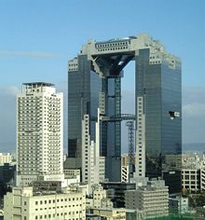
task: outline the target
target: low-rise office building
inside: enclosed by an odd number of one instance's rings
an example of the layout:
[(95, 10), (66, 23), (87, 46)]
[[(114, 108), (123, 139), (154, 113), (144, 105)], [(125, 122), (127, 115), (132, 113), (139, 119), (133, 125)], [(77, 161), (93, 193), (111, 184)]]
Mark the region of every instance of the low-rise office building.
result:
[(43, 191), (40, 186), (36, 192), (33, 187), (26, 187), (22, 188), (18, 187), (14, 187), (12, 193), (7, 193), (4, 199), (4, 219), (13, 220), (37, 220), (42, 219), (42, 220), (46, 219), (61, 220), (61, 219), (68, 220), (73, 219), (78, 220), (82, 220), (86, 219), (85, 195), (80, 191), (69, 189), (60, 189), (56, 188), (51, 191), (51, 187), (49, 190), (44, 189)]
[(136, 190), (129, 190), (125, 192), (125, 208), (128, 209), (140, 210), (144, 212), (146, 218), (152, 218), (159, 217), (168, 216), (169, 212), (168, 201), (169, 194), (168, 192), (168, 188), (165, 184), (163, 180), (151, 180), (153, 181), (148, 181), (146, 186), (138, 186)]
[(96, 184), (92, 186), (92, 196), (90, 196), (87, 198), (86, 199), (86, 207), (87, 209), (94, 208), (112, 208), (113, 206), (113, 204), (109, 198), (107, 198), (107, 194), (106, 192), (100, 184)]
[(64, 178), (67, 179), (78, 179), (80, 183), (80, 169), (73, 169), (65, 168), (65, 166), (63, 170), (64, 174)]

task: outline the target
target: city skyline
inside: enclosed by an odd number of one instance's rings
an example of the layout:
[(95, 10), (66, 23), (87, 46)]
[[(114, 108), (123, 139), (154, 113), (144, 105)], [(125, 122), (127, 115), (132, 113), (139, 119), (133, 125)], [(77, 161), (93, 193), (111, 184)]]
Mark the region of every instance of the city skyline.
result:
[[(103, 4), (97, 4), (91, 1), (82, 4), (82, 1), (69, 1), (72, 3), (65, 3), (59, 4), (54, 1), (48, 5), (46, 1), (39, 3), (37, 0), (35, 3), (23, 4), (23, 1), (19, 1), (19, 5), (13, 4), (7, 4), (5, 0), (0, 3), (0, 29), (1, 33), (0, 40), (0, 72), (1, 76), (0, 87), (0, 145), (4, 150), (15, 151), (15, 96), (20, 87), (23, 82), (44, 81), (56, 84), (58, 88), (66, 94), (67, 74), (67, 63), (79, 50), (82, 44), (86, 43), (89, 39), (106, 40), (115, 37), (124, 37), (138, 34), (141, 32), (148, 32), (155, 39), (159, 39), (166, 46), (168, 51), (182, 58), (183, 79), (183, 143), (198, 142), (205, 142), (203, 131), (205, 119), (204, 113), (205, 107), (203, 96), (205, 92), (204, 84), (204, 34), (205, 30), (204, 23), (204, 9), (205, 5), (203, 1), (186, 1), (186, 5), (182, 1), (175, 4), (171, 1), (166, 4), (160, 1), (145, 1), (150, 4), (150, 8), (145, 7), (147, 4), (142, 1), (130, 1), (131, 4), (123, 5), (118, 5), (116, 1), (103, 1)], [(124, 109), (133, 101), (128, 99), (130, 91), (131, 83), (132, 78), (128, 77), (123, 84), (124, 97), (125, 102)], [(98, 7), (106, 12), (105, 20), (95, 18), (98, 14)], [(74, 8), (79, 11), (80, 17), (76, 16), (72, 11)], [(88, 16), (86, 12), (93, 5), (91, 16)], [(110, 9), (114, 10), (117, 15), (113, 18)], [(117, 19), (123, 12), (124, 18), (121, 20)], [(125, 71), (132, 71), (132, 67), (129, 65)], [(146, 8), (148, 17), (143, 13)], [(163, 21), (164, 16), (169, 20)], [(8, 139), (14, 140), (11, 144)], [(38, 16), (35, 16), (37, 11)]]
[(180, 218), (201, 219), (205, 217), (204, 207), (205, 201), (205, 88), (205, 0), (130, 0), (126, 1), (120, 0), (43, 0), (28, 1), (0, 0), (0, 215), (0, 219), (19, 219), (30, 220), (43, 219), (64, 220), (107, 219), (113, 220), (150, 219), (161, 218), (165, 219)]

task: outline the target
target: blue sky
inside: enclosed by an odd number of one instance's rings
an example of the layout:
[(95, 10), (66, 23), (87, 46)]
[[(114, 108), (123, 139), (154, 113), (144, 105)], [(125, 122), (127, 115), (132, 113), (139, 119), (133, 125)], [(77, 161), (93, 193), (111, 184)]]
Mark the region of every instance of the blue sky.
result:
[[(62, 92), (66, 89), (67, 73), (67, 64), (68, 60), (76, 56), (82, 46), (90, 39), (103, 40), (134, 35), (144, 32), (148, 32), (154, 39), (159, 39), (169, 52), (178, 56), (182, 59), (183, 69), (183, 85), (185, 97), (183, 101), (185, 109), (185, 119), (187, 114), (187, 122), (190, 118), (190, 113), (193, 114), (193, 107), (199, 122), (196, 126), (198, 132), (190, 139), (191, 130), (193, 130), (190, 125), (188, 134), (186, 134), (187, 127), (184, 132), (184, 142), (205, 142), (203, 135), (199, 132), (205, 128), (200, 122), (205, 122), (204, 115), (200, 112), (205, 109), (205, 102), (203, 98), (205, 87), (205, 0), (17, 0), (0, 0), (0, 110), (0, 144), (7, 142), (8, 133), (12, 134), (10, 139), (15, 139), (15, 127), (12, 122), (15, 118), (15, 95), (23, 82), (39, 81), (43, 81), (55, 83)], [(131, 78), (127, 77), (124, 81), (123, 85), (123, 89), (129, 93)], [(188, 94), (192, 94), (191, 98)]]

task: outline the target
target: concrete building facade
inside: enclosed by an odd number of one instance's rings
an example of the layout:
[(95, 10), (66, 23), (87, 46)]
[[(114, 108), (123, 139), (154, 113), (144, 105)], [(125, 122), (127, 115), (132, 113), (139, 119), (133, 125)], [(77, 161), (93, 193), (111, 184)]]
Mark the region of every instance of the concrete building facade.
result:
[(9, 153), (0, 153), (0, 166), (3, 165), (5, 164), (3, 163), (8, 163), (12, 162), (13, 156)]
[(182, 187), (187, 190), (194, 192), (198, 192), (202, 190), (205, 190), (204, 186), (205, 184), (204, 172), (205, 172), (203, 168), (183, 168), (182, 171)]
[(90, 133), (89, 128), (90, 130), (89, 121), (89, 115), (84, 115), (84, 119), (82, 122), (82, 182), (87, 183), (89, 188), (89, 191), (91, 194), (92, 190), (92, 185), (97, 184), (105, 180), (105, 158), (102, 156), (100, 156), (100, 127), (100, 113), (98, 108), (98, 118), (94, 128), (96, 131), (95, 137), (95, 141), (91, 141)]
[(76, 179), (79, 184), (80, 182), (80, 170), (78, 169), (68, 169), (64, 167), (63, 171), (64, 173), (64, 178), (67, 179)]
[(138, 186), (136, 190), (129, 190), (125, 192), (125, 208), (128, 209), (140, 210), (143, 211), (146, 218), (151, 218), (168, 216), (169, 214), (169, 203), (168, 199), (169, 199), (168, 187), (164, 185), (164, 181), (157, 180), (155, 181), (148, 181), (147, 186), (143, 186), (139, 187)]
[(201, 190), (204, 191), (205, 191), (205, 165), (203, 165), (201, 169)]
[(61, 219), (69, 220), (73, 219), (78, 220), (85, 220), (86, 218), (85, 195), (81, 192), (74, 191), (68, 190), (57, 191), (59, 192), (53, 191), (38, 191), (34, 192), (33, 187), (24, 187), (22, 188), (18, 187), (14, 187), (12, 193), (7, 193), (4, 199), (4, 219), (7, 220), (46, 220), (44, 219), (63, 220)]
[(53, 84), (40, 82), (35, 82), (33, 83), (24, 83), (20, 92), (17, 97), (17, 174), (17, 186), (27, 186), (38, 179), (47, 180), (63, 180), (63, 93), (56, 93), (56, 90)]
[(92, 195), (86, 199), (86, 205), (87, 209), (96, 208), (113, 208), (113, 204), (109, 198), (108, 197), (106, 192), (100, 184), (96, 184), (92, 186)]

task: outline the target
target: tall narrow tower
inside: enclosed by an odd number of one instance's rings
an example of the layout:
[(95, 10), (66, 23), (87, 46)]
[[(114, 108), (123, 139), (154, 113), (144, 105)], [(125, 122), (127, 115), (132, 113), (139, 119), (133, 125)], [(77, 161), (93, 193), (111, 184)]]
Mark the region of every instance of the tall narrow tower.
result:
[(25, 186), (29, 185), (36, 180), (53, 180), (62, 181), (63, 177), (63, 104), (63, 93), (56, 93), (56, 90), (53, 84), (40, 82), (35, 82), (33, 83), (24, 83), (20, 92), (17, 97), (17, 186)]

